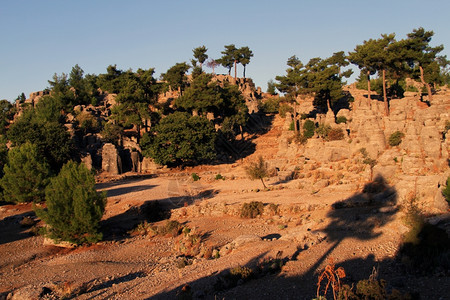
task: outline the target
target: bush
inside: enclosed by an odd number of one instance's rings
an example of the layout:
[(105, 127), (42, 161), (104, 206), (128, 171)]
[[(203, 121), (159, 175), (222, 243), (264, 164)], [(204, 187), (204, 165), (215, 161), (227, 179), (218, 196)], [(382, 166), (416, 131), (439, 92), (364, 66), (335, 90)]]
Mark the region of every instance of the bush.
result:
[(215, 180), (225, 180), (225, 177), (220, 174), (218, 174), (215, 176)]
[(197, 181), (200, 180), (200, 176), (196, 173), (192, 173), (191, 178), (192, 176), (193, 181)]
[(293, 112), (293, 108), (289, 105), (285, 103), (282, 104), (280, 104), (279, 109), (278, 108), (279, 112), (279, 113), (282, 118), (285, 118), (287, 113), (291, 113)]
[(318, 128), (317, 127), (316, 132), (321, 138), (326, 139), (328, 136), (329, 131), (331, 130), (331, 126), (326, 124), (320, 124)]
[(243, 218), (255, 218), (259, 215), (263, 215), (262, 214), (264, 210), (264, 206), (262, 202), (258, 201), (253, 201), (249, 203), (244, 203), (241, 208), (241, 212), (240, 216)]
[(344, 139), (345, 135), (344, 136), (344, 131), (340, 128), (333, 128), (329, 130), (327, 138), (330, 141), (336, 140), (340, 140)]
[(303, 125), (303, 136), (307, 138), (310, 138), (314, 136), (315, 130), (315, 124), (314, 122), (310, 120), (306, 120)]
[(392, 133), (389, 138), (389, 145), (392, 146), (397, 146), (402, 142), (402, 138), (405, 136), (404, 133), (400, 132), (401, 131), (397, 131), (393, 133)]
[(347, 118), (344, 116), (339, 116), (338, 118), (337, 116), (336, 123), (338, 124), (343, 123), (347, 123)]
[(280, 104), (279, 103), (279, 99), (277, 98), (270, 98), (268, 99), (262, 103), (261, 108), (265, 113), (278, 113)]
[(447, 202), (450, 204), (450, 175), (447, 179), (445, 188), (443, 189), (442, 193)]
[(262, 179), (268, 176), (268, 167), (266, 163), (260, 155), (257, 162), (250, 163), (250, 165), (245, 168), (246, 171), (252, 180), (256, 179), (260, 179), (265, 189), (267, 187)]
[(28, 142), (16, 148), (11, 149), (7, 155), (7, 162), (4, 168), (4, 175), (0, 182), (1, 188), (2, 186), (5, 201), (11, 201), (16, 203), (29, 202), (42, 202), (44, 199), (44, 191), (49, 179), (50, 173), (50, 167), (40, 155), (37, 146)]
[(77, 244), (89, 243), (93, 243), (101, 240), (102, 235), (99, 231), (99, 223), (103, 215), (106, 203), (106, 193), (97, 193), (95, 186), (95, 178), (91, 171), (87, 169), (85, 165), (70, 161), (62, 167), (59, 174), (55, 177), (51, 179), (50, 184), (45, 188), (46, 209), (42, 210), (37, 210), (37, 214), (46, 222), (49, 227), (47, 233), (51, 239), (67, 241)]

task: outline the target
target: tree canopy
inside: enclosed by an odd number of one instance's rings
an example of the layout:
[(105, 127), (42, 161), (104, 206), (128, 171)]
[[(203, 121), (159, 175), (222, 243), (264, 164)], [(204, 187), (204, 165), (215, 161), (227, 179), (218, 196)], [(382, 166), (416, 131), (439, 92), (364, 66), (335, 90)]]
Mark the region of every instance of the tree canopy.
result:
[(183, 164), (195, 164), (201, 161), (215, 158), (215, 145), (216, 133), (214, 127), (210, 121), (203, 117), (197, 116), (192, 116), (184, 112), (175, 112), (162, 119), (159, 124), (154, 127), (152, 135), (149, 139), (153, 140), (148, 145), (147, 153), (154, 158), (156, 162), (160, 164), (173, 166)]

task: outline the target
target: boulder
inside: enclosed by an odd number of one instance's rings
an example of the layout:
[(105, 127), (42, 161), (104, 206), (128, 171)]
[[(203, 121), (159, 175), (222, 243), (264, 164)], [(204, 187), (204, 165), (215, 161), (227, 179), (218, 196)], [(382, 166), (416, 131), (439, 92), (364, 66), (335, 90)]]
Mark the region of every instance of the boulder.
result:
[(107, 143), (103, 145), (102, 150), (102, 170), (112, 175), (117, 175), (121, 173), (122, 171), (122, 166), (121, 159), (118, 153), (116, 146), (110, 143)]

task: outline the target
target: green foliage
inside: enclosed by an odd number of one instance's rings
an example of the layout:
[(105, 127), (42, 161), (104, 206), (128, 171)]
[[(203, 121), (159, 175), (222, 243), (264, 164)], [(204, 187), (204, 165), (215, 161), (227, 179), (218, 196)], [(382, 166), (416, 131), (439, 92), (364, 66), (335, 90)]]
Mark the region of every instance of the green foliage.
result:
[(347, 123), (347, 118), (344, 116), (340, 116), (336, 118), (336, 123), (339, 124), (343, 123)]
[(193, 55), (196, 60), (202, 65), (208, 58), (208, 56), (206, 53), (208, 49), (204, 46), (201, 46), (194, 49), (193, 50)]
[[(4, 167), (7, 162), (8, 151), (7, 142), (8, 142), (5, 136), (1, 135), (0, 138), (0, 179), (3, 177), (4, 173), (3, 168), (4, 170)], [(1, 195), (1, 190), (0, 192), (0, 197)], [(0, 183), (0, 187), (1, 189), (1, 185)]]
[(103, 128), (101, 132), (100, 132), (103, 142), (116, 144), (117, 145), (123, 134), (123, 127), (120, 126), (114, 123), (112, 123), (108, 122), (103, 125)]
[(266, 188), (263, 178), (267, 177), (268, 175), (268, 168), (267, 164), (262, 157), (263, 156), (258, 156), (258, 161), (254, 162), (252, 162), (245, 168), (246, 172), (252, 180), (259, 179), (260, 179), (263, 184), (264, 188)]
[(442, 191), (442, 193), (447, 202), (450, 204), (450, 175), (447, 179), (445, 188)]
[(191, 176), (193, 180), (193, 181), (197, 181), (201, 179), (201, 177), (196, 173), (192, 173)]
[(316, 129), (315, 124), (312, 120), (306, 120), (303, 125), (303, 136), (307, 138), (309, 138), (313, 137)]
[(224, 175), (223, 177), (220, 173), (215, 176), (215, 180), (225, 180), (225, 179)]
[(253, 201), (249, 203), (243, 203), (242, 208), (241, 206), (240, 216), (243, 218), (255, 218), (259, 215), (263, 215), (262, 214), (264, 210), (264, 205), (262, 202), (258, 201)]
[(316, 134), (317, 132), (318, 136), (324, 139), (327, 139), (329, 133), (331, 129), (331, 126), (327, 124), (321, 123), (318, 128), (316, 130)]
[(10, 121), (12, 121), (16, 110), (12, 104), (8, 101), (3, 99), (4, 100), (0, 100), (0, 134), (5, 134), (6, 132), (7, 126), (9, 125)]
[(82, 131), (85, 134), (89, 132), (95, 132), (97, 131), (99, 127), (99, 123), (96, 117), (90, 113), (85, 111), (82, 112), (76, 115), (76, 119), (78, 123), (78, 126)]
[(4, 175), (0, 182), (2, 188), (5, 201), (18, 203), (27, 202), (40, 202), (44, 200), (44, 190), (46, 185), (47, 185), (50, 173), (49, 166), (40, 154), (36, 145), (27, 142), (22, 145), (10, 150), (7, 155), (7, 162), (3, 169)]
[(64, 125), (58, 122), (52, 121), (46, 121), (39, 117), (39, 114), (32, 109), (29, 109), (24, 112), (22, 116), (13, 123), (7, 133), (7, 138), (12, 142), (13, 146), (19, 146), (27, 142), (37, 145), (39, 156), (43, 157), (48, 163), (53, 171), (57, 173), (63, 164), (67, 162), (71, 157), (74, 148), (72, 140)]
[(160, 120), (160, 123), (153, 128), (153, 134), (151, 138), (151, 143), (149, 147), (144, 147), (144, 151), (154, 158), (157, 163), (165, 165), (177, 165), (191, 163), (197, 163), (202, 160), (215, 159), (215, 145), (216, 133), (214, 127), (207, 119), (197, 116), (193, 117), (186, 113), (176, 112)]
[(176, 90), (183, 91), (187, 83), (187, 78), (186, 73), (189, 69), (190, 68), (188, 64), (184, 62), (182, 63), (178, 63), (176, 64), (172, 67), (168, 69), (166, 73), (162, 74), (161, 75), (162, 79), (166, 81), (172, 89)]
[(275, 98), (270, 98), (268, 99), (262, 103), (261, 108), (263, 112), (268, 113), (277, 113), (279, 112), (280, 102), (279, 104), (279, 99)]
[(106, 203), (106, 193), (97, 193), (95, 186), (95, 179), (93, 173), (87, 169), (85, 165), (70, 161), (62, 167), (60, 172), (56, 177), (52, 178), (49, 184), (45, 190), (46, 209), (41, 210), (37, 210), (37, 214), (44, 220), (49, 227), (47, 233), (52, 239), (67, 241), (77, 244), (89, 243), (93, 243), (101, 240), (102, 235), (99, 231), (99, 223), (103, 215)]
[(272, 79), (268, 81), (267, 86), (267, 91), (265, 91), (271, 95), (277, 95), (276, 90), (276, 86), (273, 80)]
[(285, 118), (287, 113), (293, 113), (293, 107), (285, 103), (280, 103), (279, 106), (279, 113), (282, 118)]
[(392, 133), (389, 138), (389, 145), (393, 147), (393, 146), (397, 146), (401, 143), (404, 136), (405, 136), (404, 133), (400, 132), (401, 131), (397, 131), (393, 133)]

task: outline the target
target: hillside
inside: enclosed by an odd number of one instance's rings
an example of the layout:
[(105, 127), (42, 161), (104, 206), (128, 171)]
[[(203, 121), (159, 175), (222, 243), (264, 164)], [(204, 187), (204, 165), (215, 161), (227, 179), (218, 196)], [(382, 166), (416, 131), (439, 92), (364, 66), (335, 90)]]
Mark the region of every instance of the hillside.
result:
[[(347, 276), (342, 282), (350, 284), (370, 277), (375, 267), (378, 279), (386, 279), (389, 292), (393, 289), (431, 299), (445, 299), (450, 285), (447, 248), (438, 268), (417, 270), (410, 258), (400, 251), (403, 235), (409, 230), (404, 221), (410, 202), (415, 199), (419, 208), (431, 221), (449, 232), (448, 207), (440, 192), (449, 174), (449, 140), (446, 135), (450, 111), (450, 93), (442, 89), (428, 106), (416, 95), (390, 101), (390, 116), (384, 116), (383, 102), (366, 98), (363, 91), (348, 86), (348, 91), (354, 98), (349, 107), (337, 111), (336, 116), (345, 116), (348, 122), (337, 124), (331, 112), (311, 118), (314, 122), (326, 123), (345, 132), (343, 139), (330, 141), (315, 136), (302, 145), (295, 142), (289, 129), (292, 119), (289, 115), (284, 119), (277, 115), (253, 115), (243, 139), (232, 145), (243, 156), (235, 161), (173, 169), (153, 166), (140, 172), (127, 172), (122, 174), (98, 173), (98, 189), (108, 192), (108, 202), (102, 224), (105, 240), (95, 245), (70, 249), (48, 244), (43, 237), (30, 234), (34, 229), (23, 225), (26, 218), (35, 219), (30, 205), (0, 205), (0, 294), (9, 299), (55, 299), (64, 297), (80, 299), (216, 299), (311, 299), (316, 296), (317, 278), (332, 258), (337, 267), (343, 267)], [(187, 228), (179, 235), (159, 234), (149, 224), (133, 230), (139, 224), (154, 217), (156, 200), (163, 209), (170, 209), (170, 220), (177, 221)], [(269, 165), (270, 175), (265, 181), (269, 189), (263, 190), (261, 182), (248, 180), (245, 167), (261, 155)], [(241, 218), (242, 204), (260, 200), (264, 205), (263, 212), (254, 219)], [(251, 268), (254, 277), (230, 277), (230, 270), (239, 266)], [(399, 146), (389, 146), (389, 136), (396, 131), (404, 132), (404, 136)], [(309, 113), (313, 102), (304, 99), (298, 113)], [(167, 214), (162, 220), (151, 224), (162, 227), (167, 221)], [(191, 173), (199, 174), (200, 179), (194, 182)], [(367, 158), (374, 160), (372, 170)], [(219, 173), (224, 179), (215, 179)]]

